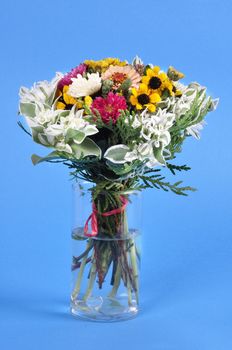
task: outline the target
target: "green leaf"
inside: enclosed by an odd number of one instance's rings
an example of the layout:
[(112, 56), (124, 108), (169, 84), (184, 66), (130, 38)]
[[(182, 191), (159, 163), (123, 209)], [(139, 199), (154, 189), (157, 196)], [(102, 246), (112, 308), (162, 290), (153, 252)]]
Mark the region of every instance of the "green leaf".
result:
[(134, 168), (132, 162), (130, 165), (126, 163), (124, 164), (116, 164), (112, 163), (109, 161), (108, 160), (107, 164), (112, 171), (117, 175), (123, 175), (129, 173)]
[(85, 138), (85, 133), (81, 131), (73, 129), (68, 129), (67, 133), (65, 137), (65, 141), (68, 143), (71, 140), (75, 140), (77, 144), (78, 144), (82, 143)]
[(53, 92), (49, 95), (48, 96), (45, 92), (43, 93), (47, 95), (47, 97), (45, 103), (50, 106), (52, 106), (53, 103), (55, 99), (56, 91), (56, 87)]
[(33, 165), (36, 165), (45, 161), (48, 161), (57, 159), (61, 158), (61, 153), (56, 152), (58, 151), (54, 151), (52, 152), (46, 156), (45, 157), (41, 157), (35, 154), (34, 153), (31, 157)]
[(163, 156), (163, 149), (161, 148), (153, 148), (154, 157), (156, 158), (159, 163), (164, 165), (166, 164), (165, 160)]
[(78, 159), (83, 158), (87, 156), (95, 156), (100, 158), (101, 156), (101, 150), (94, 141), (87, 137), (84, 140), (81, 144), (74, 144), (76, 143), (70, 144), (70, 145), (72, 149), (75, 154), (75, 157)]
[(35, 118), (35, 104), (31, 103), (20, 103), (20, 114), (25, 116), (33, 118), (34, 116)]
[(130, 150), (126, 145), (120, 144), (121, 145), (116, 145), (109, 148), (107, 150), (104, 155), (104, 159), (105, 158), (114, 163), (118, 164), (122, 164), (126, 163), (125, 156)]

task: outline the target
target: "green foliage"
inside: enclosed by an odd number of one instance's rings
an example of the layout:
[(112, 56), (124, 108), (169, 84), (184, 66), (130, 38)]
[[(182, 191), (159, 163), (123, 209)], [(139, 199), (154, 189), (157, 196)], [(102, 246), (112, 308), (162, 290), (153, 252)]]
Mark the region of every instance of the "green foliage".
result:
[(136, 143), (139, 143), (141, 138), (141, 126), (136, 128), (132, 127), (135, 120), (135, 116), (132, 112), (132, 114), (128, 111), (122, 111), (122, 112), (116, 123), (115, 127), (112, 130), (118, 142), (116, 143), (126, 143), (127, 146), (132, 149), (135, 142), (136, 140)]
[(165, 177), (160, 175), (161, 174), (155, 174), (153, 175), (148, 176), (144, 175), (141, 175), (140, 178), (143, 182), (144, 186), (141, 188), (152, 188), (161, 189), (167, 192), (170, 191), (178, 195), (187, 196), (186, 190), (187, 191), (195, 191), (197, 190), (189, 186), (179, 186), (184, 182), (180, 181), (176, 182), (173, 184), (167, 181), (165, 181)]
[(22, 130), (31, 137), (32, 137), (32, 135), (24, 126), (21, 122), (22, 121), (18, 121), (17, 123)]
[(184, 115), (180, 116), (180, 118), (176, 120), (173, 126), (171, 127), (170, 132), (172, 137), (186, 130), (186, 128), (196, 124), (202, 121), (209, 110), (212, 102), (210, 98), (206, 98), (205, 90), (200, 90), (200, 91), (196, 93), (196, 97), (195, 97), (190, 109)]
[(125, 157), (126, 155), (130, 150), (127, 146), (122, 144), (117, 144), (119, 145), (110, 146), (112, 147), (108, 148), (103, 157), (114, 163), (118, 164), (122, 164), (126, 162)]
[(127, 99), (129, 98), (130, 94), (130, 93), (129, 89), (132, 83), (133, 82), (129, 79), (127, 79), (120, 85), (120, 89), (119, 87), (118, 92), (122, 92), (123, 96)]
[(171, 164), (167, 162), (166, 164), (167, 168), (171, 171), (173, 175), (176, 175), (176, 171), (187, 171), (192, 169), (186, 165), (182, 165), (180, 166), (172, 164)]
[(112, 89), (113, 84), (112, 80), (104, 80), (102, 84), (102, 93), (103, 97), (106, 97), (108, 94)]
[(186, 129), (191, 126), (201, 122), (210, 109), (212, 105), (212, 99), (206, 96), (205, 89), (202, 89), (197, 92), (190, 109), (186, 113), (182, 115), (178, 118), (170, 129), (171, 141), (167, 148), (171, 155), (166, 159), (171, 159), (175, 158), (175, 153), (180, 153), (182, 149), (182, 145), (187, 135)]
[(65, 153), (54, 151), (52, 152), (46, 156), (45, 157), (41, 157), (35, 154), (34, 153), (31, 157), (33, 165), (36, 165), (43, 162), (48, 161), (59, 160), (57, 159), (62, 160), (60, 159), (65, 158)]

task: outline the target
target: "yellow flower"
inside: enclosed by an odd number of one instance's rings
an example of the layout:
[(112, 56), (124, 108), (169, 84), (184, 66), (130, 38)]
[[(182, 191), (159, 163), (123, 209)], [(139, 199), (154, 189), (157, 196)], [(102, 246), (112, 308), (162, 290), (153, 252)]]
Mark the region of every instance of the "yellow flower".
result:
[(142, 83), (143, 83), (147, 85), (149, 89), (151, 89), (161, 95), (166, 91), (171, 95), (173, 95), (173, 85), (171, 81), (168, 77), (166, 73), (160, 71), (160, 67), (156, 66), (152, 67), (154, 68), (148, 68), (146, 71), (146, 75), (142, 77)]
[(77, 100), (71, 96), (67, 94), (68, 89), (69, 91), (69, 86), (65, 85), (63, 88), (63, 99), (67, 106), (68, 105), (72, 105), (76, 104)]
[(71, 108), (74, 104), (79, 109), (83, 107), (83, 102), (78, 100), (67, 94), (69, 87), (70, 86), (66, 85), (63, 87), (62, 94), (60, 91), (60, 97), (56, 105), (56, 109), (63, 109), (61, 110), (67, 109), (71, 109)]
[(58, 101), (56, 105), (56, 109), (59, 109), (64, 110), (66, 106), (63, 102)]
[(89, 96), (85, 96), (84, 101), (85, 105), (88, 107), (90, 107), (92, 103), (93, 99)]
[(98, 60), (99, 61), (91, 60), (85, 60), (84, 62), (88, 67), (94, 71), (98, 71), (105, 72), (108, 67), (112, 65), (115, 66), (115, 65), (120, 66), (124, 66), (128, 63), (125, 61), (121, 61), (117, 58), (104, 58), (106, 59)]
[(159, 95), (155, 92), (150, 89), (149, 89), (147, 85), (143, 83), (141, 83), (138, 89), (132, 88), (131, 90), (132, 94), (130, 98), (130, 101), (132, 105), (136, 107), (137, 111), (142, 109), (147, 108), (149, 112), (155, 112), (156, 108), (156, 103), (160, 101), (161, 99)]

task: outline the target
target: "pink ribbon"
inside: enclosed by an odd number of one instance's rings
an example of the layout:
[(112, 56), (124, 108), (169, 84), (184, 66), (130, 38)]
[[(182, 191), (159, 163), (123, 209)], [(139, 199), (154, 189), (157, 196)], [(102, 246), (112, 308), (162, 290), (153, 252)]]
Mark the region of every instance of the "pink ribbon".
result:
[[(120, 196), (120, 198), (122, 205), (121, 207), (117, 208), (107, 212), (101, 213), (98, 212), (95, 204), (93, 200), (92, 205), (92, 212), (88, 218), (85, 224), (84, 228), (84, 232), (85, 236), (90, 237), (96, 236), (98, 233), (98, 229), (97, 214), (103, 216), (103, 217), (107, 217), (113, 215), (119, 214), (124, 211), (128, 203), (128, 201), (124, 196)], [(88, 233), (88, 230), (89, 222), (91, 219), (91, 233)]]

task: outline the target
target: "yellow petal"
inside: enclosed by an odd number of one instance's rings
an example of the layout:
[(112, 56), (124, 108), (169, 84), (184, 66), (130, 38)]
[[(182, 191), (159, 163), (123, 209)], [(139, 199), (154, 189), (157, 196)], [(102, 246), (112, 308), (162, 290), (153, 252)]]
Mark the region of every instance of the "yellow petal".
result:
[(130, 101), (132, 105), (136, 105), (137, 103), (137, 98), (136, 97), (132, 95), (130, 98)]
[(149, 82), (150, 78), (149, 76), (143, 76), (142, 79), (142, 83), (146, 84), (146, 86)]
[(154, 66), (152, 70), (155, 74), (158, 74), (160, 70), (160, 67), (158, 66)]
[(177, 96), (181, 96), (182, 95), (182, 91), (180, 90), (176, 90), (175, 95)]
[(136, 105), (136, 109), (139, 110), (140, 110), (144, 107), (140, 104), (138, 102)]
[(133, 88), (132, 87), (131, 91), (134, 96), (137, 97), (138, 94), (137, 89)]
[(63, 93), (66, 93), (68, 91), (69, 87), (70, 86), (66, 85), (63, 87)]
[(159, 78), (163, 81), (167, 79), (168, 78), (166, 74), (167, 73), (160, 73), (159, 76)]
[(154, 93), (150, 95), (150, 101), (153, 103), (159, 102), (161, 99), (160, 95), (156, 93)]
[(93, 100), (92, 99), (90, 96), (85, 96), (84, 100), (85, 104), (85, 105), (90, 106), (91, 105)]
[(66, 105), (62, 102), (57, 102), (56, 107), (56, 109), (59, 109), (64, 110)]
[(151, 111), (152, 113), (155, 112), (156, 108), (157, 107), (153, 104), (148, 104), (146, 105), (150, 113)]
[(151, 77), (153, 76), (153, 70), (150, 68), (149, 67), (146, 71), (146, 76)]
[(78, 101), (75, 103), (77, 108), (80, 109), (83, 107), (83, 103), (84, 102)]
[(148, 89), (147, 85), (143, 83), (141, 83), (139, 87), (140, 94), (142, 92), (143, 93), (147, 93)]
[(75, 104), (76, 103), (76, 99), (69, 95), (65, 93), (63, 94), (63, 98), (66, 104)]

